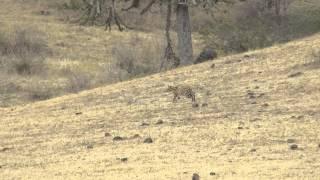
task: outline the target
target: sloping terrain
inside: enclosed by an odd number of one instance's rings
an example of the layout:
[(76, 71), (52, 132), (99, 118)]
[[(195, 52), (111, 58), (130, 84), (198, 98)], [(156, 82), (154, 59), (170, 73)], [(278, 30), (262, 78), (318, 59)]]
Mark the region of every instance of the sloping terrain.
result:
[[(28, 1), (14, 0), (0, 0), (1, 4), (0, 9), (0, 39), (1, 41), (2, 31), (9, 32), (23, 29), (28, 32), (41, 34), (46, 41), (51, 54), (45, 58), (43, 72), (29, 76), (13, 74), (6, 74), (2, 68), (0, 71), (0, 107), (7, 107), (25, 104), (39, 100), (67, 94), (73, 92), (119, 81), (127, 77), (122, 78), (120, 73), (121, 69), (116, 65), (117, 56), (121, 56), (121, 59), (130, 58), (138, 58), (133, 56), (144, 55), (145, 61), (149, 59), (155, 59), (159, 53), (162, 58), (162, 43), (164, 35), (162, 31), (159, 33), (152, 33), (129, 30), (131, 31), (119, 32), (114, 27), (112, 32), (105, 31), (103, 27), (98, 27), (80, 26), (76, 23), (71, 23), (68, 19), (68, 14), (63, 16), (61, 11), (58, 11), (56, 7), (48, 7), (49, 1), (42, 1), (32, 0)], [(199, 41), (195, 40), (196, 47), (194, 52), (199, 52), (200, 47)], [(42, 15), (41, 11), (49, 12), (49, 15)], [(142, 46), (141, 51), (136, 49)], [(0, 56), (0, 69), (1, 68), (1, 54)], [(75, 88), (71, 85), (80, 86)], [(133, 50), (135, 54), (130, 55)], [(113, 72), (109, 72), (111, 67)]]
[[(314, 36), (266, 49), (228, 57), (197, 65), (181, 68), (171, 71), (74, 94), (23, 106), (0, 109), (1, 118), (0, 129), (0, 179), (173, 179), (191, 179), (192, 173), (198, 173), (202, 179), (317, 179), (320, 175), (319, 151), (320, 135), (320, 78), (319, 56), (311, 54), (320, 47), (320, 34)], [(165, 91), (167, 85), (186, 84), (193, 86), (199, 107), (192, 107), (190, 99), (182, 98), (176, 103), (172, 103), (172, 94)], [(147, 137), (151, 137), (154, 143), (143, 143)], [(297, 148), (291, 145), (296, 144)]]

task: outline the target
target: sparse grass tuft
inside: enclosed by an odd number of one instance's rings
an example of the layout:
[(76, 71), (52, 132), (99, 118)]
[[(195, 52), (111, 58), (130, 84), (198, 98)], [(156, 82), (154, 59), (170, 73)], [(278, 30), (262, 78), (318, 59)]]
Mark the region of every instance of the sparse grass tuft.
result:
[(134, 77), (147, 75), (158, 71), (163, 57), (164, 48), (163, 43), (154, 39), (147, 41), (138, 36), (135, 36), (130, 39), (128, 43), (116, 43), (113, 47), (112, 52), (118, 67), (123, 74), (124, 77), (121, 77), (121, 79), (126, 79)]
[(46, 69), (44, 61), (46, 55), (50, 54), (50, 50), (44, 37), (43, 33), (37, 30), (30, 28), (26, 28), (16, 27), (11, 31), (0, 29), (0, 70), (9, 73), (16, 73), (20, 75), (28, 75), (39, 74), (44, 73)]

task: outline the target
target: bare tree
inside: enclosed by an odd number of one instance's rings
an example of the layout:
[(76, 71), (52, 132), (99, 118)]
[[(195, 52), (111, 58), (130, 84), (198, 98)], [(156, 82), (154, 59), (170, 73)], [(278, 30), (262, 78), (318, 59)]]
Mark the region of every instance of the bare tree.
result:
[[(122, 8), (122, 11), (128, 11), (135, 8), (136, 10), (142, 6), (140, 13), (142, 15), (150, 11), (151, 7), (156, 6), (162, 8), (163, 4), (167, 4), (166, 25), (165, 31), (167, 43), (166, 51), (164, 56), (167, 61), (172, 61), (173, 67), (190, 64), (193, 62), (193, 54), (192, 39), (191, 22), (189, 12), (189, 8), (197, 8), (200, 10), (204, 10), (209, 11), (219, 2), (232, 2), (236, 0), (147, 0), (143, 1), (139, 0), (124, 0), (116, 2), (130, 3), (129, 7)], [(115, 0), (83, 0), (86, 6), (84, 15), (85, 17), (85, 23), (93, 24), (99, 18), (103, 17), (106, 19), (105, 22), (106, 29), (111, 30), (111, 24), (113, 20), (121, 32), (125, 28), (129, 28), (121, 19), (117, 12), (116, 4)], [(176, 13), (176, 28), (178, 43), (178, 57), (173, 49), (172, 42), (170, 36), (171, 20), (172, 12)], [(162, 67), (165, 62), (161, 62), (161, 69)]]

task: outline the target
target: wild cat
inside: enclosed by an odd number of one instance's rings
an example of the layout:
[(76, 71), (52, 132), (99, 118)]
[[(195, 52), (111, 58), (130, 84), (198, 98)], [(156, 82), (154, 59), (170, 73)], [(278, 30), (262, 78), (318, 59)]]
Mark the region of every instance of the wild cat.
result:
[(180, 96), (184, 96), (191, 99), (193, 103), (196, 101), (195, 97), (195, 93), (190, 86), (185, 85), (181, 85), (179, 86), (168, 86), (167, 91), (169, 92), (173, 92), (174, 97), (173, 98), (173, 102), (176, 102), (178, 98), (179, 100), (180, 98)]

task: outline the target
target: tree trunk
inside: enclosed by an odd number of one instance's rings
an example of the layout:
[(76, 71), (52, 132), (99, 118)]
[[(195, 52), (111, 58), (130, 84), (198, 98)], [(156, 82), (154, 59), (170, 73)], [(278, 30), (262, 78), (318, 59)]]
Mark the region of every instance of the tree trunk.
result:
[(180, 60), (181, 65), (191, 64), (193, 61), (193, 51), (192, 42), (191, 29), (188, 5), (181, 4), (177, 4), (176, 19), (177, 30), (178, 42), (178, 53)]

